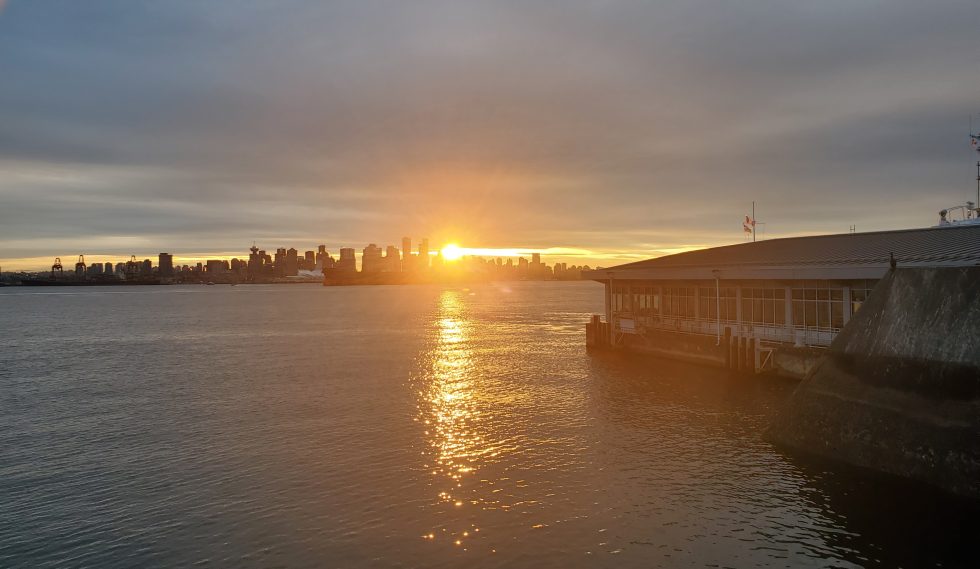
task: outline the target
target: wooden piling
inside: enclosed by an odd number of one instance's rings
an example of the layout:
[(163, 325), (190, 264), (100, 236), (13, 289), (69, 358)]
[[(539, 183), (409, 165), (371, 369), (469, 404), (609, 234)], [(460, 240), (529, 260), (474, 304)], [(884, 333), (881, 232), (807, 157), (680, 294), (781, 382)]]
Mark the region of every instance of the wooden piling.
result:
[(732, 365), (731, 332), (731, 327), (726, 327), (724, 331), (724, 339), (722, 345), (724, 349), (724, 356), (725, 368), (731, 369)]

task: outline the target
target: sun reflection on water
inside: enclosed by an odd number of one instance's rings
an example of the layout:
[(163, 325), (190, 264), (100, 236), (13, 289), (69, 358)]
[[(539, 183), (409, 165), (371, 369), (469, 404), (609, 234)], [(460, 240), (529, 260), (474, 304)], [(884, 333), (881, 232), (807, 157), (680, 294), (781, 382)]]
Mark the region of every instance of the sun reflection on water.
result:
[[(437, 502), (452, 509), (462, 509), (468, 506), (479, 505), (480, 501), (473, 488), (467, 488), (466, 482), (480, 467), (481, 458), (494, 454), (499, 450), (488, 444), (482, 431), (487, 427), (481, 422), (484, 411), (479, 404), (479, 386), (475, 383), (473, 340), (472, 336), (474, 323), (467, 318), (464, 291), (446, 290), (440, 297), (433, 344), (426, 358), (429, 368), (426, 378), (420, 387), (420, 418), (424, 423), (427, 446), (426, 457), (431, 461), (428, 466), (433, 478)], [(473, 523), (455, 530), (443, 528), (446, 536), (454, 546), (464, 546), (469, 537), (480, 530)], [(433, 541), (436, 534), (430, 532), (422, 536)]]

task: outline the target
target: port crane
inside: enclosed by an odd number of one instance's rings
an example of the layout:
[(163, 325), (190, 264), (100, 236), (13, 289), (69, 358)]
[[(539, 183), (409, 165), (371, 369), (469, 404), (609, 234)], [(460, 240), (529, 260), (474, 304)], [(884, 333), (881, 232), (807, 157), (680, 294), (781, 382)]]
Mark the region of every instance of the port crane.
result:
[(86, 265), (84, 255), (79, 255), (78, 260), (75, 265), (75, 274), (78, 276), (84, 276), (86, 269)]
[(60, 257), (56, 257), (54, 263), (51, 268), (51, 278), (62, 277), (64, 273), (63, 268)]

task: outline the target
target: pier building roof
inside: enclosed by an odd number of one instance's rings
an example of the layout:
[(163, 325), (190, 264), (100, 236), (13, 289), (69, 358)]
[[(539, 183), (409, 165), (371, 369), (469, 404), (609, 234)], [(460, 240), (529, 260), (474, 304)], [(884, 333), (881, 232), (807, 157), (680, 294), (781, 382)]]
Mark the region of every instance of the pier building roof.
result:
[(584, 277), (602, 281), (610, 279), (649, 280), (692, 280), (720, 278), (729, 279), (875, 279), (882, 277), (889, 268), (892, 254), (899, 267), (951, 267), (980, 265), (980, 224), (887, 231), (839, 234), (772, 239), (685, 252), (583, 273)]

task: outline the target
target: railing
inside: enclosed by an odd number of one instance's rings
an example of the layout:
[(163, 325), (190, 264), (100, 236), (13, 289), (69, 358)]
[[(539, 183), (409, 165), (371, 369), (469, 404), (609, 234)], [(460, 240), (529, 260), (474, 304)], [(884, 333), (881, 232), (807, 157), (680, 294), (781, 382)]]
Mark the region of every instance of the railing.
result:
[(724, 334), (725, 328), (731, 328), (733, 335), (789, 344), (828, 347), (841, 329), (834, 328), (798, 327), (777, 326), (748, 323), (707, 321), (686, 317), (664, 316), (639, 316), (629, 312), (617, 312), (613, 317), (615, 332), (623, 334), (642, 334), (646, 330), (656, 330), (695, 334), (711, 335)]

